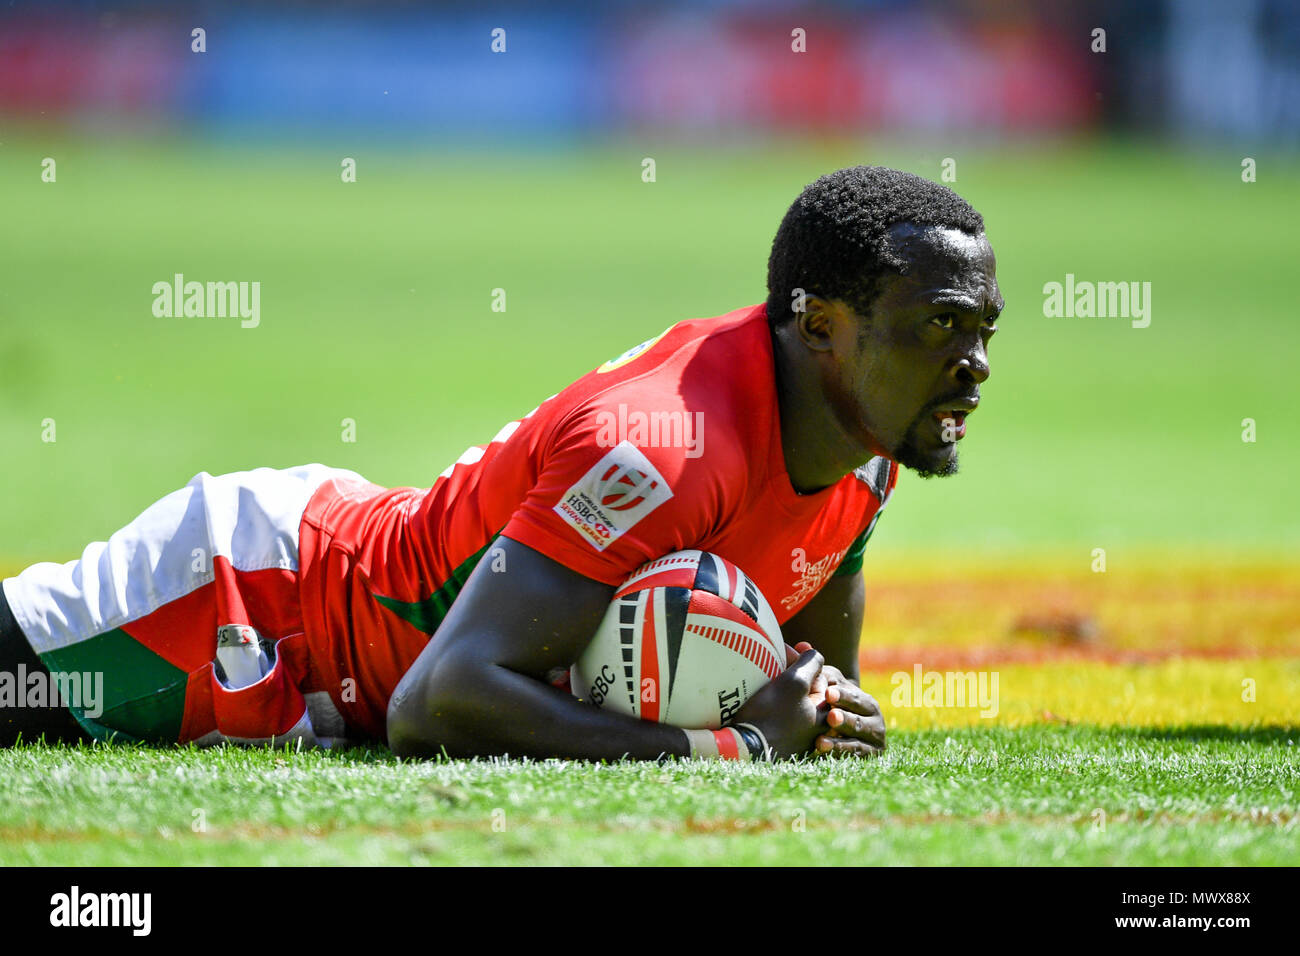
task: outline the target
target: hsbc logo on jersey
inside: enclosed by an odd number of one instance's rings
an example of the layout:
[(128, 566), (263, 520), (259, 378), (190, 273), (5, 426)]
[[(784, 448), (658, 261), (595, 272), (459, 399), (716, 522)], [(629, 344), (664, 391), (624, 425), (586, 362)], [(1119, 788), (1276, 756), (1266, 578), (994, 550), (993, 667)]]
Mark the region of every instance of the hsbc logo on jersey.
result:
[(596, 549), (601, 552), (652, 511), (674, 495), (664, 478), (642, 453), (628, 441), (623, 441), (612, 449), (561, 497), (553, 509)]

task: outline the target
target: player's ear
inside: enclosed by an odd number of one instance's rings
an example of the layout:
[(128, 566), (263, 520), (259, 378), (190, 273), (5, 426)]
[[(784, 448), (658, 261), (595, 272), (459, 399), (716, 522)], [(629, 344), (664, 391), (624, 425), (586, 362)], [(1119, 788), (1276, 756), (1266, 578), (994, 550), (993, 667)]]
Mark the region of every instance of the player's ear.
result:
[(815, 351), (831, 351), (832, 316), (833, 306), (829, 301), (815, 295), (807, 295), (803, 312), (794, 312), (794, 327), (801, 341), (809, 348)]

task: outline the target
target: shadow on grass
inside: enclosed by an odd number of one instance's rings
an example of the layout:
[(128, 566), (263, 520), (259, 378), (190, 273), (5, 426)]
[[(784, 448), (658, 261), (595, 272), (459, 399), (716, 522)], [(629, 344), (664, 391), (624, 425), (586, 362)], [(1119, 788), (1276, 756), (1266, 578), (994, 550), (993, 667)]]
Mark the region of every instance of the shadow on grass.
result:
[(1195, 742), (1210, 741), (1287, 745), (1300, 745), (1300, 726), (1270, 726), (1247, 728), (1224, 725), (1189, 725), (1181, 727), (1166, 728), (1154, 727), (1111, 727), (1106, 730), (1113, 736), (1131, 738)]
[(1300, 725), (1242, 727), (1231, 725), (1198, 724), (1170, 727), (1144, 726), (1101, 726), (1089, 723), (1043, 722), (1016, 727), (1000, 726), (943, 729), (937, 728), (891, 731), (900, 747), (908, 741), (925, 742), (942, 742), (947, 738), (964, 743), (999, 741), (1012, 748), (1057, 747), (1067, 742), (1105, 741), (1122, 742), (1217, 743), (1300, 747)]
[(316, 759), (355, 763), (396, 763), (398, 758), (382, 745), (359, 745), (343, 748), (305, 748), (299, 751), (292, 743), (276, 747), (259, 745), (247, 746), (231, 743), (208, 747), (199, 747), (191, 743), (174, 744), (133, 741), (129, 742), (92, 740), (47, 742), (43, 735), (29, 740), (20, 740), (12, 744), (0, 745), (0, 754), (29, 752), (83, 754), (94, 752), (131, 754), (170, 755), (239, 753), (277, 757), (303, 755)]
[[(912, 729), (890, 732), (897, 747), (932, 745), (950, 738), (955, 742), (977, 745), (993, 744), (1011, 749), (1055, 748), (1085, 741), (1157, 741), (1197, 743), (1229, 743), (1300, 748), (1300, 725), (1247, 727), (1205, 724), (1168, 727), (1099, 726), (1087, 723), (1038, 723), (1019, 727), (1004, 726)], [(47, 744), (42, 741), (24, 741), (14, 746), (0, 748), (0, 754), (37, 751), (49, 753), (84, 754), (93, 750), (125, 753), (134, 752), (153, 755), (246, 754), (255, 758), (301, 756), (317, 761), (350, 764), (398, 763), (398, 758), (381, 745), (296, 751), (291, 744), (277, 748), (230, 745), (208, 748), (180, 745), (88, 742)], [(440, 756), (408, 762), (441, 764), (460, 762)]]

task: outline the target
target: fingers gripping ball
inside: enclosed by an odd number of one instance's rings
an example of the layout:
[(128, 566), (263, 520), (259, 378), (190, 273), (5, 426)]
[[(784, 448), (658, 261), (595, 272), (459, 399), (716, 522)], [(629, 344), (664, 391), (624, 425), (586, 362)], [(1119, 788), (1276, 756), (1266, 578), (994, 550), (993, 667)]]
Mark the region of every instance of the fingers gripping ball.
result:
[(755, 583), (731, 562), (708, 552), (691, 550), (672, 553), (641, 566), (620, 586), (592, 641), (571, 670), (572, 693), (600, 707), (689, 729), (720, 729), (758, 689), (785, 670), (785, 646), (777, 619)]

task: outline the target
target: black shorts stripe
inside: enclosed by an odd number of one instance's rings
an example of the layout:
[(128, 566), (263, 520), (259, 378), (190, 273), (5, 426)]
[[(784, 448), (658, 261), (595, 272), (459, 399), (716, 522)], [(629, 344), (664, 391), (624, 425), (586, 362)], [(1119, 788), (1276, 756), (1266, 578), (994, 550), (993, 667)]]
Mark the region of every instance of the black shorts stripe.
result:
[[(20, 740), (27, 742), (36, 740), (43, 735), (47, 742), (73, 743), (79, 741), (91, 742), (93, 738), (85, 732), (66, 708), (60, 705), (37, 707), (0, 705), (0, 746), (11, 746)], [(17, 682), (19, 674), (41, 673), (47, 681), (51, 673), (33, 649), (14, 616), (0, 586), (0, 674), (7, 675), (7, 679)]]

